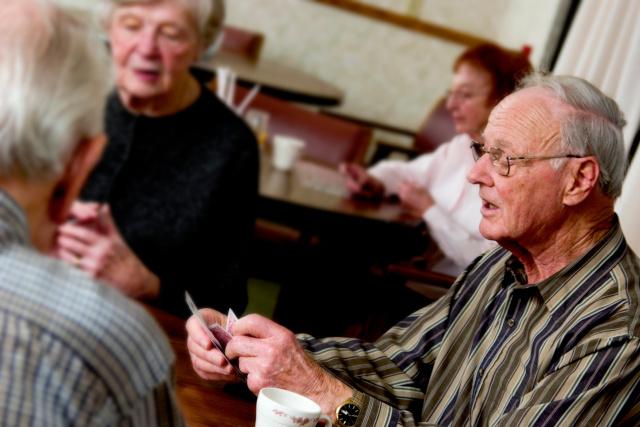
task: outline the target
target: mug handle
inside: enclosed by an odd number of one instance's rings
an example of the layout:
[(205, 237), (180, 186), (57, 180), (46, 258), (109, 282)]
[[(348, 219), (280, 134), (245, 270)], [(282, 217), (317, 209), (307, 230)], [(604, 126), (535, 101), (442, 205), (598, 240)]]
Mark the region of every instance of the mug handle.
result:
[(332, 427), (332, 423), (331, 418), (325, 415), (321, 415), (319, 418), (319, 420), (324, 420), (325, 422), (324, 426), (327, 427)]

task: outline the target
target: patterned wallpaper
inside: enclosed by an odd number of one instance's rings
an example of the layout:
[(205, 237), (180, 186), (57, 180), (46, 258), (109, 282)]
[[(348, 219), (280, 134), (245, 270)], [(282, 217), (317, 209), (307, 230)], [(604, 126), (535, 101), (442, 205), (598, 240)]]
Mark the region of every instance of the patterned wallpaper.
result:
[[(464, 47), (305, 0), (227, 0), (227, 23), (259, 31), (266, 35), (262, 56), (301, 69), (340, 87), (346, 94), (343, 104), (335, 109), (346, 114), (413, 130), (417, 128), (432, 105), (447, 89), (451, 76), (451, 64)], [(518, 48), (525, 42), (534, 47), (534, 63), (542, 53), (559, 0), (420, 0), (413, 7), (422, 18), (431, 22), (446, 25), (500, 42), (511, 48)], [(416, 0), (361, 0), (403, 14)]]

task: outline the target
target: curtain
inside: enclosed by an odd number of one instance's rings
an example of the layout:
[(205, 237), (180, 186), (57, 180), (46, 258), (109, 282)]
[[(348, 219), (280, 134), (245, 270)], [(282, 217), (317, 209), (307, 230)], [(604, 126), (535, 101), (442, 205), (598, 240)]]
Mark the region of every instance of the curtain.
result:
[(616, 207), (626, 239), (636, 254), (640, 254), (640, 198), (638, 192), (638, 187), (640, 187), (640, 155), (635, 155), (626, 176), (621, 197), (618, 201)]
[[(567, 74), (581, 77), (593, 83), (609, 96), (616, 100), (625, 114), (627, 125), (624, 130), (625, 146), (628, 151), (640, 124), (640, 0), (582, 0), (554, 70), (554, 74)], [(622, 194), (616, 206), (627, 240), (636, 253), (640, 254), (640, 200), (638, 195), (640, 184), (640, 155), (636, 155), (626, 176)]]

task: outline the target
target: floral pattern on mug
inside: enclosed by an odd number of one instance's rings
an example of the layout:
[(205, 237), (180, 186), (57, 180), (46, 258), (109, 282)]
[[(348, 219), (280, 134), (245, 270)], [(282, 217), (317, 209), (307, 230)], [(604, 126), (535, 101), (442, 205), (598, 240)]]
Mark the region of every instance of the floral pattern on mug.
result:
[[(300, 417), (292, 416), (279, 409), (272, 409), (273, 413), (279, 416), (282, 416), (287, 417), (295, 424), (301, 426), (303, 426), (307, 424), (312, 420), (308, 418), (304, 417)], [(316, 423), (317, 423), (318, 419), (315, 419)]]

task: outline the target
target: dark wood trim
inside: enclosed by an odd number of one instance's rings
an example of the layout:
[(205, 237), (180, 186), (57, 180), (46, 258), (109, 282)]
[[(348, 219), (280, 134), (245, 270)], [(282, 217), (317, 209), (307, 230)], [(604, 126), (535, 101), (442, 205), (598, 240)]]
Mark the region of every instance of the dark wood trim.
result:
[(414, 31), (455, 43), (470, 46), (490, 42), (490, 40), (435, 24), (429, 23), (422, 20), (352, 0), (312, 0), (318, 3), (339, 8), (343, 10), (367, 17), (400, 27), (404, 29)]
[(375, 121), (356, 117), (340, 112), (333, 110), (321, 109), (320, 112), (325, 115), (337, 118), (357, 124), (362, 126), (386, 131), (413, 137), (416, 133), (416, 131), (409, 129)]

